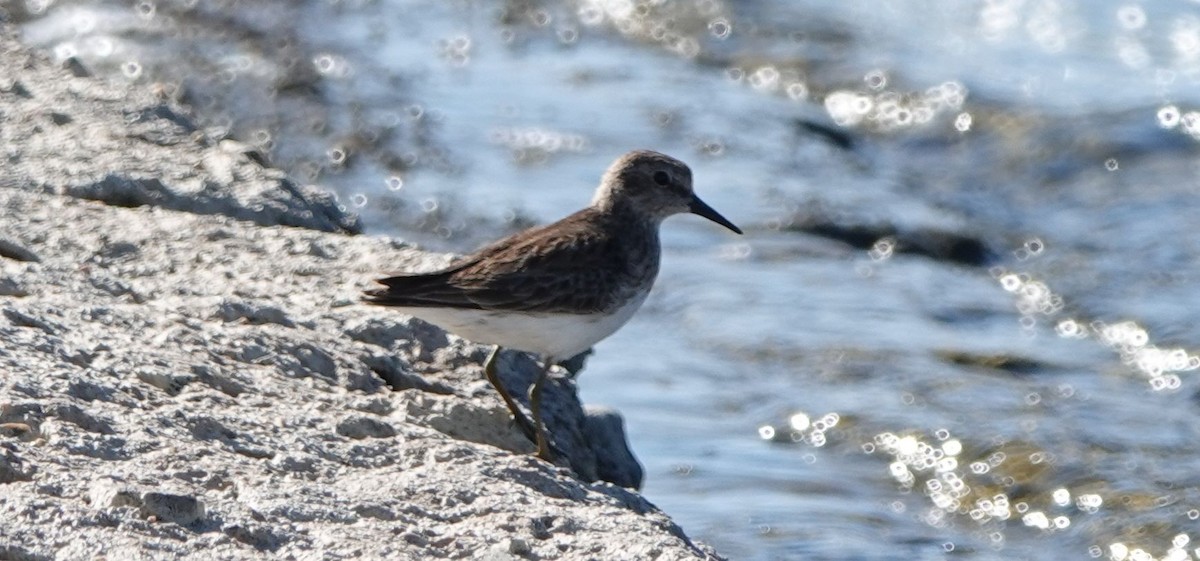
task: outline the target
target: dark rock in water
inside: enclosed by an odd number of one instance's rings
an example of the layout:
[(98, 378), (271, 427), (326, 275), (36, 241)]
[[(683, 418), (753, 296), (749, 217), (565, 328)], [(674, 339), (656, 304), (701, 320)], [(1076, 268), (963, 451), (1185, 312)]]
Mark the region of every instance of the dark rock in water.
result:
[(807, 212), (793, 218), (785, 230), (802, 232), (843, 242), (857, 249), (866, 250), (874, 249), (881, 242), (889, 244), (892, 250), (897, 253), (924, 256), (935, 260), (976, 267), (985, 266), (992, 262), (995, 256), (984, 241), (967, 234), (923, 227), (908, 229), (902, 229), (890, 224), (853, 222), (849, 220), (837, 221), (825, 214)]
[(643, 468), (630, 451), (625, 439), (623, 419), (618, 412), (605, 407), (589, 406), (585, 408), (586, 417), (585, 428), (587, 440), (595, 452), (598, 461), (597, 472), (600, 479), (628, 488), (637, 489), (641, 487), (644, 475)]
[(796, 127), (804, 133), (815, 135), (825, 140), (831, 144), (843, 150), (852, 150), (856, 147), (857, 141), (850, 131), (839, 127), (831, 122), (827, 123), (821, 123), (807, 119), (796, 119)]
[(995, 257), (983, 241), (965, 234), (931, 229), (920, 229), (908, 232), (900, 232), (896, 234), (898, 252), (924, 256), (937, 260), (971, 266), (985, 266), (991, 263)]
[(958, 351), (941, 351), (936, 354), (941, 360), (958, 365), (1005, 372), (1012, 375), (1021, 376), (1027, 376), (1042, 372), (1050, 371), (1053, 367), (1040, 361), (1024, 357), (1005, 355), (982, 355)]

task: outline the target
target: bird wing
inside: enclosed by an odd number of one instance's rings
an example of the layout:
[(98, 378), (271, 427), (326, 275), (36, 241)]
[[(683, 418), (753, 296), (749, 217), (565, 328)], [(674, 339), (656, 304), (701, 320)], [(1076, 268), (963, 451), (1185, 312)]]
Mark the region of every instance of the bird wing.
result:
[(367, 302), (379, 305), (413, 307), (449, 307), (507, 311), (584, 313), (610, 310), (618, 304), (636, 272), (631, 270), (626, 252), (618, 238), (607, 234), (607, 229), (586, 227), (595, 218), (586, 209), (553, 225), (522, 232), (489, 245), (444, 270), (429, 274), (399, 275), (377, 280), (387, 288), (367, 291)]
[(365, 302), (376, 305), (406, 307), (449, 307), (482, 309), (481, 307), (468, 299), (465, 292), (450, 282), (448, 270), (435, 273), (425, 274), (402, 274), (380, 279), (375, 281), (387, 287), (365, 291)]

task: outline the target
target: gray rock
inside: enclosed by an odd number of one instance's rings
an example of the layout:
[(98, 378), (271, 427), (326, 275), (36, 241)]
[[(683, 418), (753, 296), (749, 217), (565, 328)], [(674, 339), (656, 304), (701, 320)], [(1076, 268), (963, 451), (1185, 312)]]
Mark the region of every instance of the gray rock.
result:
[(99, 480), (93, 484), (89, 491), (88, 500), (93, 507), (99, 509), (116, 509), (128, 507), (136, 511), (138, 516), (152, 519), (156, 522), (170, 522), (183, 526), (195, 523), (203, 518), (205, 510), (202, 502), (191, 495), (143, 490), (111, 480)]
[(194, 497), (187, 495), (157, 492), (146, 492), (141, 495), (141, 508), (143, 513), (154, 516), (160, 521), (172, 522), (181, 525), (189, 525), (203, 519), (205, 511), (203, 503)]
[(32, 480), (32, 474), (30, 469), (24, 465), (24, 463), (20, 456), (7, 446), (0, 448), (0, 484), (7, 484)]
[(15, 279), (4, 277), (0, 277), (0, 296), (10, 296), (21, 297), (26, 296), (30, 293), (20, 282)]
[(610, 408), (598, 406), (585, 406), (584, 439), (591, 447), (597, 459), (597, 478), (626, 488), (640, 488), (644, 477), (643, 468), (629, 449), (625, 436), (623, 419), (618, 412)]
[(252, 324), (264, 324), (268, 323), (280, 325), (286, 327), (294, 327), (295, 325), (283, 310), (275, 306), (258, 304), (235, 300), (225, 300), (219, 304), (216, 314), (223, 321), (230, 322), (242, 320)]
[(396, 430), (389, 424), (367, 416), (352, 416), (338, 422), (335, 429), (337, 434), (354, 439), (377, 438), (389, 438), (396, 435)]
[[(240, 144), (204, 136), (177, 105), (153, 95), (149, 89), (129, 88), (70, 73), (50, 63), (44, 55), (24, 49), (15, 40), (11, 27), (0, 30), (0, 51), (6, 69), (14, 69), (3, 78), (10, 84), (2, 100), (6, 125), (3, 131), (5, 165), (0, 167), (0, 185), (101, 201), (111, 205), (131, 207), (150, 205), (204, 214), (218, 214), (265, 225), (288, 225), (327, 231), (360, 232), (361, 224), (357, 217), (343, 211), (333, 196), (310, 187), (298, 185), (276, 170), (261, 166)], [(12, 251), (14, 246), (0, 245), (0, 254), (22, 260), (38, 260), (38, 250)]]
[(12, 260), (30, 262), (39, 262), (40, 258), (37, 254), (33, 252), (21, 245), (9, 239), (4, 238), (0, 238), (0, 257), (4, 257)]
[[(390, 310), (358, 305), (358, 294), (378, 272), (438, 266), (447, 260), (390, 240), (344, 235), (358, 226), (329, 196), (296, 186), (276, 171), (263, 167), (236, 145), (205, 137), (181, 110), (138, 90), (74, 75), (16, 44), (9, 27), (0, 26), (0, 110), (6, 125), (0, 128), (0, 203), (8, 249), (0, 262), (0, 277), (20, 281), (0, 299), (0, 443), (0, 557), (30, 559), (241, 559), (286, 558), (359, 559), (450, 559), (493, 554), (499, 558), (567, 559), (718, 558), (710, 549), (692, 543), (670, 519), (634, 492), (595, 479), (633, 485), (641, 479), (614, 414), (586, 417), (571, 380), (555, 376), (546, 389), (548, 427), (564, 459), (559, 467), (538, 460), (481, 372), (487, 350)], [(527, 355), (508, 351), (500, 357), (500, 376), (521, 401), (538, 367)]]

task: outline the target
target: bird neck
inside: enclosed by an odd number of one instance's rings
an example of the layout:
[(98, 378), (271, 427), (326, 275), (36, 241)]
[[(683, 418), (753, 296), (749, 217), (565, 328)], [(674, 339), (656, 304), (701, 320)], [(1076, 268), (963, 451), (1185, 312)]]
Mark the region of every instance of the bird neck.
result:
[(630, 227), (643, 227), (656, 231), (664, 218), (635, 207), (632, 202), (622, 197), (602, 196), (597, 196), (593, 201), (591, 206), (595, 209), (617, 221)]

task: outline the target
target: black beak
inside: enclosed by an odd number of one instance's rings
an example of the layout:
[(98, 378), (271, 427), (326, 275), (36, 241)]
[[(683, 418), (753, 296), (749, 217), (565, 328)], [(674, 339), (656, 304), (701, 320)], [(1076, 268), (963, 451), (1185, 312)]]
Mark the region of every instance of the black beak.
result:
[(689, 209), (691, 213), (701, 216), (721, 225), (738, 234), (744, 233), (736, 226), (722, 216), (715, 210), (694, 195), (689, 205)]

